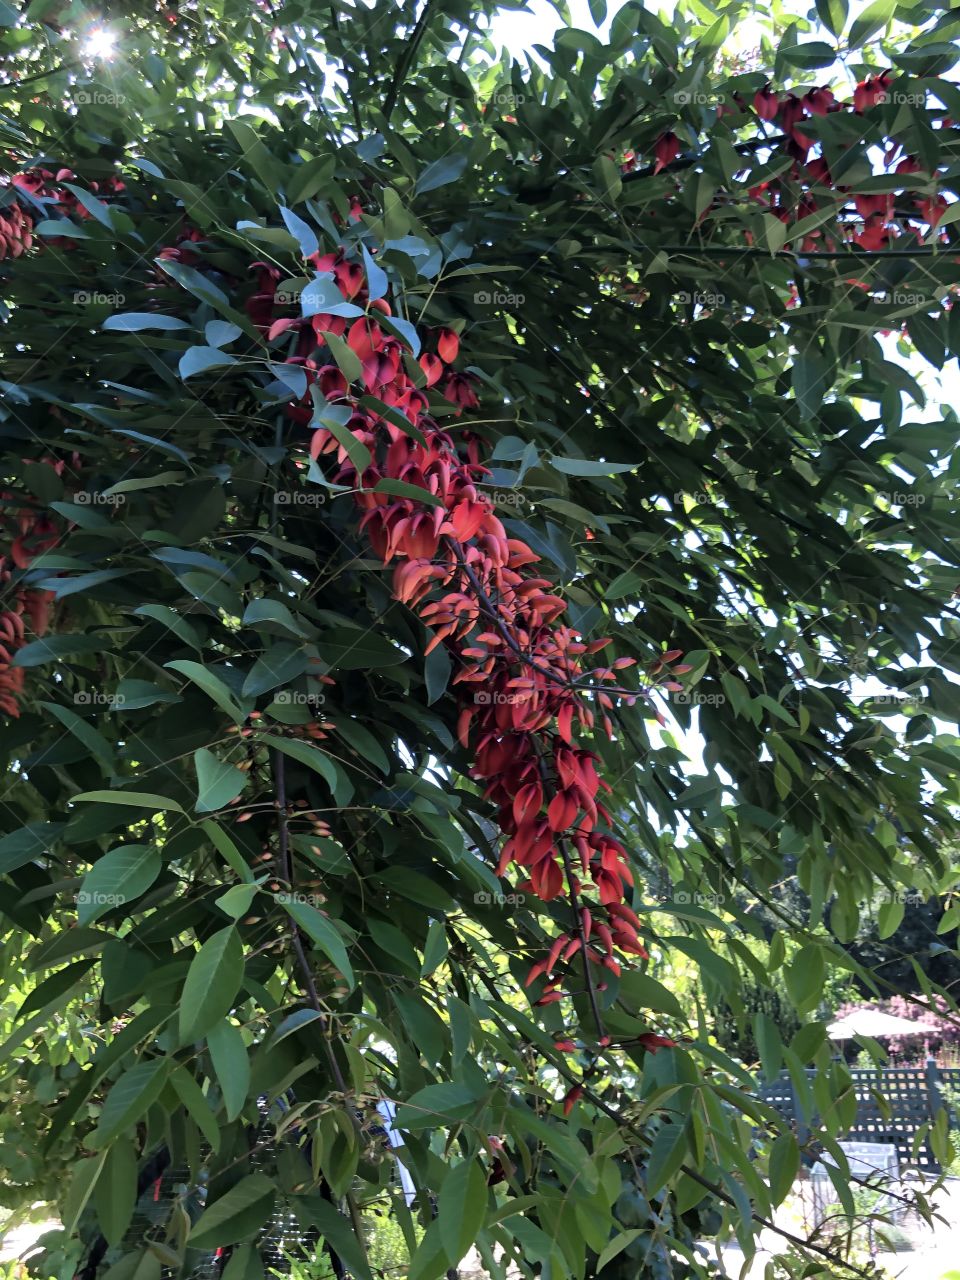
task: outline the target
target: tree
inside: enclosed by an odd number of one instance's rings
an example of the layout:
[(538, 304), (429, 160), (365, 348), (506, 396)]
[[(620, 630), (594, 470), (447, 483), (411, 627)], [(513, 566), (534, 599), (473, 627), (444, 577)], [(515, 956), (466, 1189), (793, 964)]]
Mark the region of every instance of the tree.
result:
[[(82, 6), (6, 7), (3, 139), (12, 167), (3, 195), (5, 589), (2, 744), (10, 777), (0, 855), (5, 961), (30, 975), (0, 1056), (14, 1110), (39, 1119), (21, 1142), (38, 1167), (71, 1166), (62, 1247), (88, 1280), (187, 1270), (215, 1248), (234, 1279), (259, 1265), (248, 1245), (279, 1205), (321, 1239), (333, 1273), (368, 1277), (364, 1216), (387, 1207), (411, 1248), (410, 1280), (444, 1275), (475, 1241), (491, 1275), (710, 1275), (695, 1241), (732, 1230), (749, 1254), (802, 1160), (836, 1147), (849, 1082), (841, 1066), (822, 1076), (806, 1149), (754, 1095), (752, 1069), (716, 1047), (712, 1019), (750, 983), (783, 983), (804, 1025), (786, 1043), (770, 1018), (754, 1029), (766, 1074), (825, 1067), (831, 1053), (816, 1012), (826, 969), (844, 968), (885, 996), (891, 984), (850, 956), (861, 907), (879, 892), (947, 893), (955, 874), (940, 850), (955, 833), (957, 696), (953, 452), (957, 415), (928, 424), (915, 367), (892, 360), (886, 330), (938, 368), (957, 351), (955, 187), (955, 10), (879, 0), (849, 24), (844, 4), (817, 3), (818, 20), (784, 21), (747, 70), (721, 56), (740, 5), (680, 5), (671, 25), (630, 2), (613, 17), (608, 45), (571, 26), (528, 68), (498, 63), (485, 33), (493, 8), (214, 4), (106, 8), (118, 56), (93, 63)], [(189, 1170), (188, 1188), (148, 1237), (130, 1238), (135, 1203), (167, 1161)], [(397, 1192), (377, 1101), (396, 1100), (415, 1212)], [(846, 1265), (832, 1245), (785, 1235), (785, 1270)], [(695, 1009), (660, 982), (673, 955), (700, 970)], [(705, 774), (692, 771), (667, 719), (703, 734)], [(811, 906), (805, 917), (780, 904), (778, 884), (789, 864)], [(907, 696), (921, 706), (901, 733), (882, 716)], [(262, 1133), (282, 1138), (283, 1158), (260, 1167)], [(865, 676), (892, 692), (873, 704), (857, 692)]]

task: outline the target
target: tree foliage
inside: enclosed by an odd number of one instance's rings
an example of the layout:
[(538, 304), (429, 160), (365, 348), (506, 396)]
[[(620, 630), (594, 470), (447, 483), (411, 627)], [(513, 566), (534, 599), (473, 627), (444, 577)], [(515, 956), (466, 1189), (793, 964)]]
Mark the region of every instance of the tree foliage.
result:
[[(631, 2), (613, 16), (608, 45), (568, 24), (528, 67), (498, 61), (486, 31), (493, 7), (215, 3), (113, 8), (116, 57), (92, 61), (84, 6), (40, 3), (22, 17), (0, 4), (7, 61), (0, 128), (11, 171), (2, 191), (4, 605), (0, 742), (8, 771), (0, 861), (4, 973), (27, 973), (5, 1015), (1, 1162), (24, 1197), (69, 1166), (51, 1272), (79, 1263), (87, 1280), (187, 1271), (216, 1248), (233, 1272), (257, 1273), (250, 1244), (279, 1205), (322, 1240), (334, 1273), (369, 1277), (363, 1217), (386, 1208), (404, 1230), (412, 1280), (440, 1277), (476, 1242), (490, 1274), (709, 1276), (697, 1239), (734, 1234), (749, 1254), (803, 1160), (837, 1150), (853, 1095), (816, 1016), (827, 970), (841, 969), (883, 997), (892, 983), (851, 953), (863, 906), (886, 896), (880, 938), (896, 932), (904, 894), (949, 894), (957, 792), (955, 413), (929, 419), (913, 355), (940, 369), (958, 351), (956, 223), (956, 12), (941, 4), (820, 5), (739, 63), (724, 48), (743, 6), (681, 4), (671, 24)], [(717, 1010), (741, 1010), (743, 981), (787, 992), (802, 1026), (786, 1039), (756, 1001), (757, 1065), (718, 1047)], [(162, 1152), (190, 1181), (147, 1239), (130, 1239), (136, 1196)], [(753, 1089), (785, 1066), (812, 1121), (804, 1151)], [(399, 1193), (377, 1103), (394, 1100), (415, 1207)], [(841, 1267), (831, 1243), (785, 1236), (783, 1269)], [(668, 985), (674, 959), (699, 971), (697, 995), (684, 1006)], [(282, 1154), (267, 1168), (250, 1137), (265, 1116)], [(701, 768), (677, 729), (703, 736)]]

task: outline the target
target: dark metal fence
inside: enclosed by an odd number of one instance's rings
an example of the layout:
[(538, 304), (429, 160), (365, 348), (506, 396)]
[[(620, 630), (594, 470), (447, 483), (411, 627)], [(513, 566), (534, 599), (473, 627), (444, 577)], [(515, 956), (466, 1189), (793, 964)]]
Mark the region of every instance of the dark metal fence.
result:
[[(960, 1068), (939, 1068), (931, 1059), (924, 1067), (890, 1067), (874, 1069), (850, 1068), (857, 1105), (854, 1122), (842, 1136), (853, 1141), (886, 1143), (896, 1145), (902, 1166), (938, 1171), (939, 1166), (926, 1141), (914, 1152), (914, 1141), (919, 1130), (934, 1121), (939, 1110), (945, 1109), (952, 1128), (957, 1122), (955, 1103), (960, 1097)], [(783, 1071), (776, 1080), (759, 1088), (760, 1097), (793, 1123), (801, 1140), (806, 1136), (814, 1116), (807, 1114), (790, 1075)], [(806, 1078), (813, 1084), (817, 1073), (808, 1069)]]

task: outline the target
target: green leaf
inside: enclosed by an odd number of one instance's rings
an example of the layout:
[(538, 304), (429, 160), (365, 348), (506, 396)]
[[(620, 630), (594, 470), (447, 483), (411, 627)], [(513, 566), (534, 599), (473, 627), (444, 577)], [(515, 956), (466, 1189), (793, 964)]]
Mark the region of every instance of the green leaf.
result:
[(244, 956), (239, 934), (234, 926), (229, 926), (210, 937), (193, 957), (185, 981), (180, 1003), (179, 1020), (180, 1039), (184, 1045), (200, 1039), (229, 1012), (234, 1003), (244, 977)]
[(319, 747), (311, 743), (265, 734), (259, 739), (263, 744), (277, 750), (317, 772), (327, 783), (335, 796), (340, 776), (336, 763)]
[(289, 895), (277, 895), (277, 899), (302, 931), (309, 936), (317, 948), (325, 954), (337, 970), (342, 973), (352, 991), (355, 986), (356, 980), (342, 938), (332, 923), (313, 906)]
[(50, 846), (63, 828), (63, 823), (33, 823), (0, 838), (0, 875), (4, 875), (32, 861), (37, 857), (50, 852)]
[(598, 1274), (616, 1257), (642, 1234), (641, 1229), (633, 1228), (619, 1232), (606, 1246), (599, 1256), (597, 1264), (597, 1270)]
[(99, 859), (85, 876), (77, 895), (77, 916), (79, 924), (89, 924), (116, 907), (132, 903), (149, 889), (159, 875), (162, 865), (161, 856), (155, 848), (143, 845), (129, 845), (112, 850)]
[(205, 1210), (191, 1230), (188, 1241), (190, 1248), (209, 1250), (234, 1244), (253, 1236), (268, 1219), (273, 1210), (277, 1189), (272, 1180), (260, 1173), (254, 1173), (245, 1177)]
[(116, 767), (113, 749), (103, 735), (97, 731), (80, 716), (67, 707), (60, 707), (60, 703), (40, 703), (41, 707), (58, 719), (65, 729), (70, 733), (110, 772), (114, 772)]
[(413, 499), (441, 509), (444, 505), (443, 499), (419, 486), (388, 477), (379, 480), (373, 488), (373, 492)]
[(405, 661), (406, 655), (374, 631), (342, 627), (324, 633), (318, 643), (320, 655), (331, 670), (335, 668), (342, 670), (375, 670)]
[(202, 648), (197, 630), (188, 622), (168, 606), (145, 604), (134, 610), (134, 614), (148, 617), (166, 626), (180, 639), (198, 651)]
[(227, 832), (218, 823), (211, 819), (206, 819), (201, 822), (201, 827), (232, 869), (240, 878), (244, 882), (249, 884), (254, 882), (253, 873), (235, 843)]
[[(353, 351), (345, 340), (331, 332), (325, 330), (322, 335), (333, 357), (334, 361), (346, 379), (350, 384), (363, 378), (363, 366), (359, 358)], [(325, 421), (322, 425), (328, 425)]]
[(56, 634), (25, 644), (13, 657), (13, 666), (29, 668), (71, 657), (103, 651), (105, 643), (101, 637), (77, 634)]
[(772, 1205), (779, 1205), (788, 1195), (800, 1169), (801, 1159), (799, 1147), (795, 1137), (790, 1132), (782, 1132), (772, 1145), (769, 1162), (769, 1178)]
[(102, 1233), (110, 1245), (115, 1247), (121, 1244), (132, 1218), (136, 1200), (138, 1162), (133, 1142), (129, 1138), (119, 1137), (108, 1149), (94, 1189), (94, 1202)]
[(316, 1227), (359, 1280), (374, 1280), (364, 1254), (351, 1225), (327, 1200), (318, 1195), (293, 1197), (292, 1204), (296, 1215), (303, 1225)]
[(879, 906), (877, 914), (878, 935), (881, 940), (885, 940), (895, 933), (904, 919), (905, 911), (905, 904), (901, 897), (893, 897)]
[(312, 424), (313, 428), (322, 427), (329, 431), (343, 448), (360, 476), (371, 466), (372, 457), (369, 449), (345, 424), (352, 414), (352, 410), (343, 405), (331, 405), (322, 400), (318, 402), (318, 410), (314, 417)]
[(306, 670), (308, 663), (308, 656), (304, 649), (287, 641), (281, 641), (270, 646), (255, 663), (244, 681), (242, 693), (245, 698), (254, 698), (281, 685), (288, 685)]
[(683, 1008), (676, 996), (658, 981), (636, 970), (628, 970), (622, 975), (620, 988), (622, 995), (632, 1008), (653, 1010), (671, 1015), (685, 1022), (686, 1018)]
[(455, 1267), (464, 1257), (476, 1239), (486, 1220), (488, 1195), (486, 1170), (475, 1159), (458, 1164), (446, 1174), (441, 1187), (438, 1202), (439, 1233), (450, 1264)]
[(264, 1280), (264, 1273), (263, 1266), (258, 1249), (253, 1245), (244, 1245), (232, 1250), (230, 1258), (222, 1274), (222, 1280)]
[(370, 410), (396, 427), (425, 447), (427, 443), (423, 433), (399, 410), (386, 404), (375, 396), (365, 395), (360, 398), (361, 406)]
[(180, 376), (184, 380), (211, 369), (236, 364), (236, 358), (218, 348), (207, 346), (191, 346), (181, 357), (178, 368)]
[(240, 1114), (246, 1101), (250, 1086), (251, 1072), (248, 1054), (239, 1029), (226, 1018), (209, 1029), (207, 1033), (207, 1046), (223, 1099), (228, 1122), (236, 1119)]
[(109, 316), (101, 326), (104, 331), (137, 332), (148, 329), (171, 330), (185, 329), (190, 327), (187, 322), (179, 318), (158, 313), (150, 312), (146, 313), (126, 313)]
[(319, 252), (320, 246), (316, 233), (312, 227), (293, 211), (281, 205), (280, 214), (287, 228), (299, 243), (301, 255), (305, 259)]
[(885, 27), (895, 12), (897, 0), (877, 0), (866, 7), (854, 21), (851, 27), (848, 39), (848, 43), (851, 50), (861, 49), (878, 31)]
[(103, 1106), (97, 1127), (88, 1142), (95, 1149), (102, 1148), (132, 1127), (147, 1111), (159, 1097), (167, 1081), (172, 1060), (165, 1058), (153, 1058), (139, 1063), (125, 1071), (112, 1086)]
[(634, 471), (642, 464), (608, 462), (566, 457), (553, 457), (548, 460), (554, 468), (564, 474), (580, 477), (599, 477)]
[(444, 156), (428, 165), (417, 180), (414, 190), (414, 195), (420, 195), (457, 181), (467, 169), (468, 157), (465, 151)]
[(816, 0), (816, 10), (822, 23), (832, 35), (838, 36), (842, 34), (846, 21), (848, 10), (847, 0)]
[(222, 761), (206, 748), (200, 748), (194, 754), (194, 762), (198, 786), (198, 794), (195, 808), (197, 812), (206, 813), (218, 810), (226, 806), (241, 793), (247, 782), (247, 774), (233, 766)]
[(165, 663), (166, 667), (179, 673), (198, 685), (239, 726), (245, 719), (245, 713), (236, 702), (226, 684), (210, 669), (197, 662), (190, 660), (176, 660)]
[(667, 1123), (657, 1133), (652, 1143), (646, 1170), (646, 1192), (650, 1197), (661, 1190), (679, 1170), (687, 1153), (687, 1142), (684, 1128), (681, 1124)]
[(182, 814), (186, 811), (175, 801), (169, 798), (143, 792), (103, 791), (94, 791), (78, 794), (72, 798), (72, 803), (83, 802), (103, 803), (132, 806), (152, 812), (169, 810)]
[(174, 1070), (170, 1078), (170, 1082), (187, 1111), (213, 1152), (218, 1152), (220, 1145), (220, 1130), (210, 1105), (197, 1082), (185, 1066), (181, 1065)]
[(445, 1082), (426, 1086), (415, 1093), (397, 1108), (396, 1127), (410, 1131), (448, 1125), (464, 1119), (478, 1108), (478, 1095), (473, 1088), (463, 1083)]

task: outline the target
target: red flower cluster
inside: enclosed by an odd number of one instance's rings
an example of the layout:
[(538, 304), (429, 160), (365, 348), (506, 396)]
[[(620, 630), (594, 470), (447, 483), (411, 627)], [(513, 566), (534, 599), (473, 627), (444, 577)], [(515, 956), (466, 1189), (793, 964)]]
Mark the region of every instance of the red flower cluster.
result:
[[(400, 340), (384, 326), (392, 312), (384, 299), (369, 300), (363, 268), (340, 253), (311, 258), (321, 284), (364, 311), (355, 317), (332, 314), (273, 318), (278, 269), (257, 262), (257, 288), (246, 309), (271, 340), (296, 333), (295, 349), (286, 359), (306, 372), (309, 394), (287, 406), (288, 416), (302, 425), (316, 419), (310, 395), (340, 413), (344, 426), (336, 432), (321, 424), (312, 436), (310, 455), (335, 462), (330, 480), (353, 489), (363, 528), (383, 565), (394, 564), (394, 596), (415, 610), (433, 633), (425, 651), (444, 643), (459, 662), (454, 681), (462, 687), (459, 740), (474, 752), (473, 774), (497, 806), (505, 841), (497, 870), (502, 876), (513, 862), (523, 871), (522, 888), (549, 902), (567, 893), (573, 912), (572, 927), (531, 970), (526, 983), (548, 979), (537, 1003), (562, 1001), (566, 965), (581, 952), (585, 968), (620, 973), (619, 953), (645, 957), (639, 917), (623, 900), (633, 880), (624, 846), (609, 831), (612, 819), (599, 798), (609, 788), (597, 774), (595, 754), (577, 741), (577, 733), (592, 733), (598, 713), (608, 734), (614, 697), (637, 699), (640, 691), (619, 689), (616, 672), (636, 661), (626, 657), (585, 672), (583, 660), (601, 651), (610, 641), (585, 642), (562, 618), (567, 606), (535, 568), (540, 558), (526, 543), (508, 534), (481, 486), (488, 470), (481, 461), (481, 442), (471, 431), (458, 431), (459, 444), (429, 416), (426, 388), (434, 385), (460, 410), (478, 405), (473, 378), (452, 367), (459, 355), (459, 336), (450, 329), (435, 330), (418, 362), (424, 378), (413, 380)], [(346, 342), (362, 373), (350, 381), (338, 365), (324, 361), (327, 334)], [(371, 394), (392, 411), (390, 416), (360, 402)], [(391, 492), (390, 481), (413, 487), (424, 495)], [(347, 447), (344, 432), (363, 450)]]
[[(17, 571), (27, 569), (36, 556), (55, 545), (61, 533), (52, 519), (28, 507), (7, 510), (19, 500), (9, 492), (0, 495), (4, 510), (6, 532), (11, 539), (9, 552), (0, 556), (0, 589), (4, 595), (0, 615), (0, 710), (13, 718), (19, 717), (19, 700), (23, 693), (25, 670), (11, 665), (16, 652), (29, 640), (26, 623), (34, 636), (43, 636), (47, 630), (53, 593), (25, 587), (16, 578)], [(47, 462), (61, 475), (64, 462)]]

